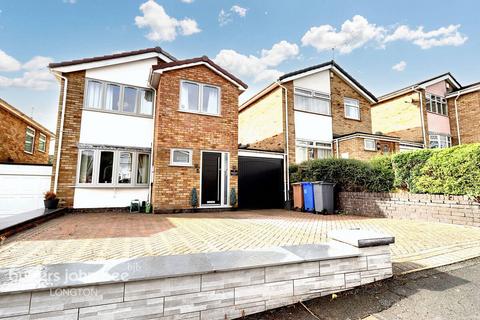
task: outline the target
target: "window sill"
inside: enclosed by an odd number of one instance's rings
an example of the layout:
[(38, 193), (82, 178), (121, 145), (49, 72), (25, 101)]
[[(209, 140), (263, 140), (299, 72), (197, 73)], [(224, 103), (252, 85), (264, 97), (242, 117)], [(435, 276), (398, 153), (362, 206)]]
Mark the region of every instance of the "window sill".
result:
[(169, 166), (172, 167), (179, 167), (188, 168), (192, 168), (194, 167), (193, 164), (178, 164), (170, 163)]
[(108, 111), (110, 110), (91, 108), (85, 107), (81, 109), (83, 110), (109, 114), (116, 115), (129, 116), (141, 118), (153, 119), (153, 117), (152, 115), (148, 115), (136, 113), (123, 112), (117, 111)]
[(217, 114), (205, 113), (192, 111), (178, 110), (177, 111), (179, 112), (189, 114), (193, 114), (203, 116), (218, 117), (222, 117), (222, 115), (221, 114)]
[(82, 184), (78, 184), (73, 187), (77, 188), (94, 189), (142, 189), (149, 188), (149, 184), (143, 185), (100, 185), (98, 184), (94, 185)]
[(31, 155), (33, 155), (33, 151), (31, 152), (25, 151), (24, 149), (24, 153)]
[(361, 122), (361, 119), (353, 118), (345, 116), (344, 115), (344, 119), (349, 120), (351, 120)]
[(373, 152), (377, 152), (377, 150), (368, 149), (364, 149), (364, 151)]
[(450, 116), (446, 115), (440, 113), (429, 111), (428, 110), (425, 112), (435, 115), (442, 116), (447, 118)]

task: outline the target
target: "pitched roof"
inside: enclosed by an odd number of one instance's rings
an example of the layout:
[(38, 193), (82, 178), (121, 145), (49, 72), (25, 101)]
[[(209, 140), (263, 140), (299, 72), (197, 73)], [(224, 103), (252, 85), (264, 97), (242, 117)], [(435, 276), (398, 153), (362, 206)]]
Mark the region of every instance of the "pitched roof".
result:
[(157, 46), (157, 47), (148, 48), (139, 50), (123, 52), (107, 55), (93, 57), (73, 60), (60, 62), (56, 63), (50, 63), (48, 68), (56, 68), (75, 65), (80, 64), (95, 62), (107, 60), (127, 57), (149, 53), (156, 53), (161, 54), (174, 61), (178, 60), (167, 52), (161, 48)]
[(398, 90), (388, 93), (378, 97), (378, 101), (389, 99), (401, 94), (403, 94), (412, 91), (414, 87), (420, 87), (428, 83), (444, 77), (450, 78), (451, 82), (458, 88), (462, 88), (461, 87), (460, 83), (456, 80), (450, 72), (447, 72), (430, 78), (416, 83)]
[(480, 90), (480, 82), (476, 82), (471, 84), (470, 84), (454, 90), (447, 95), (447, 98), (456, 97), (456, 96)]
[(215, 63), (206, 56), (202, 56), (196, 58), (181, 60), (165, 63), (161, 63), (152, 67), (153, 72), (160, 71), (164, 72), (181, 68), (184, 68), (196, 65), (202, 64), (206, 65), (215, 71), (228, 79), (244, 89), (248, 89), (248, 85), (246, 84), (238, 78)]
[(55, 137), (55, 134), (42, 125), (14, 107), (4, 100), (0, 98), (0, 108), (2, 108), (9, 112), (18, 118), (22, 119), (25, 122), (46, 134), (50, 136), (51, 137)]

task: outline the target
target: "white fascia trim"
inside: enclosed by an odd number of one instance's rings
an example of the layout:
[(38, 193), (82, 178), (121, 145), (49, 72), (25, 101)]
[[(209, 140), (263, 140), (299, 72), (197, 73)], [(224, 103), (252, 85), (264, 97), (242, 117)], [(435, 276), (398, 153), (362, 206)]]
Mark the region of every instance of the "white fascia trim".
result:
[(227, 80), (236, 85), (239, 89), (243, 91), (247, 89), (241, 85), (215, 68), (210, 65), (210, 64), (203, 61), (199, 61), (201, 62), (198, 62), (187, 64), (170, 67), (154, 70), (153, 74), (154, 73), (162, 74), (164, 72), (174, 70), (191, 67), (200, 65), (204, 65)]
[(358, 92), (373, 104), (374, 103), (376, 103), (376, 101), (374, 100), (359, 87), (347, 77), (339, 70), (334, 66), (332, 68), (338, 75)]
[(365, 134), (353, 134), (347, 136), (333, 139), (333, 141), (343, 141), (352, 139), (356, 138), (371, 139), (383, 141), (394, 142), (400, 142), (400, 138), (396, 138), (380, 136), (372, 134), (373, 135)]
[(440, 77), (427, 82), (421, 84), (420, 87), (425, 88), (428, 86), (435, 84), (441, 81), (448, 80), (455, 85), (458, 90), (462, 86), (449, 75), (445, 75), (445, 76)]
[(402, 89), (401, 89), (397, 91), (381, 96), (378, 99), (378, 103), (380, 103), (386, 100), (388, 100), (404, 94), (410, 92), (414, 90), (415, 86), (414, 86), (406, 88)]
[(447, 98), (458, 97), (456, 96), (461, 95), (473, 92), (479, 90), (480, 90), (480, 84), (476, 85), (465, 89), (464, 90), (460, 90), (449, 94), (445, 97)]
[(275, 153), (266, 151), (248, 150), (239, 150), (238, 152), (238, 156), (249, 157), (268, 158), (280, 159), (284, 159), (284, 153), (278, 154), (280, 153)]
[(301, 78), (317, 73), (327, 70), (331, 69), (333, 67), (330, 65), (324, 67), (312, 70), (302, 73), (292, 76), (286, 78), (281, 80), (280, 83), (284, 83)]
[(424, 144), (422, 143), (415, 142), (403, 140), (400, 140), (400, 145), (408, 146), (417, 147), (423, 148), (424, 146)]
[(240, 113), (243, 109), (246, 109), (249, 105), (257, 100), (267, 93), (268, 93), (274, 89), (274, 87), (278, 87), (279, 86), (278, 83), (274, 82), (260, 91), (256, 94), (240, 105), (239, 109)]
[(63, 73), (72, 72), (82, 70), (104, 67), (113, 65), (126, 63), (144, 60), (152, 58), (159, 58), (167, 62), (172, 62), (172, 60), (166, 56), (162, 54), (154, 52), (147, 53), (119, 58), (116, 58), (98, 61), (92, 62), (82, 63), (68, 66), (53, 68), (51, 70), (56, 72)]

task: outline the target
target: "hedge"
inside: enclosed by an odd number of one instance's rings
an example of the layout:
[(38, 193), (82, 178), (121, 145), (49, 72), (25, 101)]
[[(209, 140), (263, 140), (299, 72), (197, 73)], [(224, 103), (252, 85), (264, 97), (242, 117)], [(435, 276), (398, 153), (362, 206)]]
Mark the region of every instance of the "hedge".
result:
[(398, 188), (414, 193), (424, 193), (454, 195), (468, 195), (480, 201), (480, 144), (471, 144), (442, 149), (429, 149), (398, 153), (392, 156), (383, 156), (375, 158), (368, 162), (350, 159), (336, 159), (310, 160), (298, 165), (291, 165), (290, 170), (291, 182), (308, 181), (326, 181), (336, 183), (338, 190), (345, 191), (374, 192), (388, 192)]
[(344, 191), (355, 191), (386, 192), (392, 189), (393, 185), (393, 175), (391, 171), (384, 168), (384, 162), (380, 161), (377, 163), (370, 163), (358, 160), (348, 159), (339, 159), (329, 158), (331, 159), (314, 160), (306, 161), (299, 165), (292, 165), (290, 168), (290, 178), (292, 183), (303, 181), (321, 181), (332, 182), (336, 184), (338, 189)]
[(480, 144), (470, 144), (439, 150), (431, 155), (420, 170), (420, 174), (414, 177), (414, 184), (420, 192), (436, 194), (463, 195), (467, 195), (479, 199), (480, 197)]

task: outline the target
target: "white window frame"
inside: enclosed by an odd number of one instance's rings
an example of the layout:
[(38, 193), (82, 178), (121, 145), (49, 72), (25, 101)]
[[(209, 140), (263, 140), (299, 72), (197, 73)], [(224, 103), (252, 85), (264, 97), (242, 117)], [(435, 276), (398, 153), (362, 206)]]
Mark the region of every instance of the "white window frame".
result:
[[(345, 118), (355, 120), (361, 120), (361, 112), (360, 101), (356, 99), (350, 98), (346, 98), (345, 96), (344, 101), (344, 114)], [(347, 114), (347, 109), (350, 107), (354, 107), (358, 109), (358, 118), (352, 117)], [(351, 102), (354, 102), (355, 100), (356, 104)]]
[[(295, 144), (295, 148), (306, 148), (307, 150), (307, 156), (305, 161), (316, 159), (325, 159), (323, 158), (315, 158), (310, 157), (309, 150), (310, 149), (329, 150), (331, 154), (332, 157), (333, 155), (333, 146), (332, 142), (319, 141), (315, 141), (302, 139), (296, 139)], [(299, 162), (295, 161), (297, 162), (295, 163), (301, 163)]]
[(313, 99), (317, 99), (325, 101), (328, 101), (328, 105), (329, 105), (327, 113), (322, 113), (311, 111), (306, 110), (301, 107), (299, 107), (294, 103), (294, 109), (300, 111), (313, 113), (323, 115), (331, 116), (331, 99), (330, 94), (318, 91), (307, 89), (300, 87), (295, 87), (294, 90), (294, 100), (295, 102), (295, 95), (298, 95)]
[[(431, 142), (434, 141), (436, 142), (438, 146), (437, 148), (439, 149), (452, 147), (452, 140), (450, 135), (434, 133), (430, 133), (429, 136), (429, 148), (432, 148)], [(446, 146), (444, 147), (440, 147), (440, 141), (441, 137), (445, 137), (446, 139)]]
[[(427, 111), (433, 113), (440, 115), (447, 116), (448, 116), (448, 106), (446, 98), (441, 96), (435, 95), (427, 92), (426, 97), (426, 101)], [(439, 105), (445, 111), (439, 110)]]
[[(374, 139), (365, 138), (364, 141), (364, 150), (369, 151), (377, 151), (376, 144), (376, 140)], [(373, 142), (373, 148), (371, 148), (368, 146), (368, 142)]]
[[(151, 181), (151, 163), (152, 159), (151, 152), (125, 149), (91, 148), (79, 148), (78, 153), (76, 181), (76, 187), (115, 188), (148, 187)], [(99, 183), (99, 178), (100, 158), (101, 152), (113, 152), (114, 154), (112, 173), (112, 183)], [(120, 152), (127, 152), (132, 153), (132, 176), (131, 183), (118, 183), (118, 175), (120, 156)], [(80, 183), (79, 180), (81, 161), (81, 155), (82, 151), (87, 151), (89, 150), (93, 151), (93, 162), (92, 183)], [(150, 167), (148, 168), (149, 174), (147, 183), (137, 183), (137, 177), (138, 155), (140, 154), (148, 154), (150, 158)]]
[[(135, 156), (136, 158), (136, 163), (135, 180), (136, 185), (147, 185), (150, 183), (151, 169), (151, 154), (146, 152), (136, 152)], [(148, 171), (147, 169), (148, 175), (147, 182), (145, 183), (139, 183), (138, 180), (138, 174), (139, 160), (139, 156), (141, 155), (148, 155), (149, 159), (149, 166)]]
[[(142, 117), (153, 118), (153, 109), (155, 106), (155, 95), (153, 91), (147, 88), (135, 86), (108, 81), (104, 81), (96, 79), (90, 78), (86, 78), (85, 81), (84, 101), (83, 108), (86, 110), (109, 113)], [(88, 85), (90, 81), (97, 82), (102, 84), (101, 103), (101, 108), (92, 108), (87, 105), (88, 99)], [(110, 110), (106, 109), (106, 101), (107, 85), (116, 85), (120, 87), (119, 98), (119, 106), (118, 110)], [(124, 101), (124, 91), (126, 87), (136, 89), (135, 107), (135, 111), (131, 112), (123, 111)], [(147, 91), (151, 92), (153, 98), (152, 101), (152, 107), (151, 114), (146, 114), (141, 112), (140, 108), (141, 96), (141, 91)]]
[[(24, 152), (28, 154), (32, 154), (34, 153), (34, 149), (35, 141), (36, 131), (34, 128), (27, 126), (27, 127), (25, 130), (24, 150)], [(31, 136), (33, 138), (32, 142), (32, 146), (31, 151), (29, 151), (25, 150), (25, 147), (27, 136)], [(33, 133), (30, 133), (29, 130), (33, 131)]]
[[(43, 153), (47, 152), (46, 151), (47, 142), (47, 138), (45, 134), (41, 133), (39, 135), (39, 139), (38, 150)], [(41, 145), (43, 141), (44, 145), (44, 147), (42, 150)]]
[[(183, 112), (204, 115), (217, 116), (221, 116), (221, 88), (215, 85), (203, 83), (187, 80), (180, 80), (179, 97), (179, 104), (178, 111)], [(186, 109), (182, 109), (181, 100), (182, 96), (183, 84), (188, 83), (196, 85), (199, 87), (199, 91), (197, 105), (197, 110), (192, 110)], [(203, 91), (204, 87), (209, 87), (216, 88), (218, 91), (217, 101), (218, 107), (218, 113), (210, 113), (202, 111), (203, 97)]]
[[(170, 166), (174, 166), (191, 167), (192, 165), (193, 159), (193, 151), (194, 150), (190, 149), (172, 148), (170, 151)], [(186, 152), (189, 154), (189, 161), (188, 163), (180, 162), (175, 162), (174, 159), (174, 153), (175, 151), (179, 151)]]

